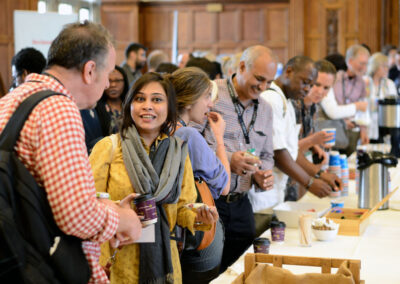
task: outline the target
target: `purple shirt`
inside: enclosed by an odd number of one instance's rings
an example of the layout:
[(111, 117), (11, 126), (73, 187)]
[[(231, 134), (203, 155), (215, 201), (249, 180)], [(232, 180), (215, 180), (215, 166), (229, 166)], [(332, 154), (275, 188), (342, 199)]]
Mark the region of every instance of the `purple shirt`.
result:
[(187, 142), (188, 146), (189, 155), (192, 165), (194, 176), (202, 178), (207, 184), (211, 192), (214, 199), (218, 199), (222, 191), (225, 187), (228, 181), (228, 176), (224, 167), (207, 143), (203, 136), (193, 127), (180, 127), (175, 133), (176, 136)]
[[(335, 96), (337, 101), (339, 105), (344, 105), (356, 102), (366, 97), (366, 88), (365, 83), (361, 76), (355, 76), (351, 78), (348, 76), (347, 72), (343, 71), (339, 71), (337, 74), (337, 78), (335, 83), (333, 87)], [(344, 83), (344, 88), (343, 87)]]

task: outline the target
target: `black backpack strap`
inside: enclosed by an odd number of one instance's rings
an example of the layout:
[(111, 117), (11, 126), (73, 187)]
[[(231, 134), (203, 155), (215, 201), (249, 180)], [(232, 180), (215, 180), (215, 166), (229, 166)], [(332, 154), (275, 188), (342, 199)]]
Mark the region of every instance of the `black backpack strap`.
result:
[(11, 151), (19, 138), (20, 133), (26, 121), (30, 114), (37, 104), (46, 98), (50, 96), (57, 95), (64, 95), (50, 90), (44, 90), (31, 95), (20, 104), (15, 111), (4, 128), (0, 136), (0, 149), (5, 150)]

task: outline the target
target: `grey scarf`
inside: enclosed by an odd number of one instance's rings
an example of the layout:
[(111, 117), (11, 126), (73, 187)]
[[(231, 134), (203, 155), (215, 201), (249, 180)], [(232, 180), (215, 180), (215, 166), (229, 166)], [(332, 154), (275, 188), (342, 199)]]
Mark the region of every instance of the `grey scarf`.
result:
[(123, 158), (126, 169), (132, 185), (136, 193), (145, 194), (151, 194), (155, 197), (157, 207), (158, 221), (155, 225), (155, 231), (156, 239), (155, 243), (140, 243), (140, 250), (139, 277), (139, 283), (173, 283), (173, 273), (170, 250), (170, 239), (169, 224), (162, 204), (168, 204), (177, 203), (180, 195), (185, 161), (187, 154), (187, 144), (184, 144), (178, 137), (170, 137), (159, 142), (158, 147), (148, 155), (140, 139), (139, 135), (135, 126), (130, 126), (126, 133), (126, 138), (121, 140)]
[[(122, 145), (123, 159), (132, 185), (136, 192), (142, 195), (151, 193), (156, 198), (156, 202), (164, 200), (169, 194), (179, 173), (181, 164), (184, 164), (187, 154), (187, 147), (186, 143), (182, 148), (182, 140), (177, 137), (169, 137), (170, 142), (167, 154), (163, 165), (163, 169), (160, 176), (156, 172), (150, 159), (143, 146), (136, 128), (133, 124), (126, 132), (127, 139), (122, 139), (121, 143)], [(175, 203), (178, 201), (179, 193), (174, 200), (168, 203)], [(179, 189), (180, 191), (181, 182), (179, 184)], [(180, 160), (180, 164), (176, 162)]]

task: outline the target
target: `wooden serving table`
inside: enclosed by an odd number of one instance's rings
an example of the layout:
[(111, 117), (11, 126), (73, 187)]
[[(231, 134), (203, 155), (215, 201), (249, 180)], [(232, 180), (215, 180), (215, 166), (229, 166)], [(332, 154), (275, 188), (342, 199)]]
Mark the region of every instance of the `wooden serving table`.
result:
[[(285, 242), (281, 244), (272, 243), (270, 247), (270, 254), (279, 255), (314, 257), (323, 257), (345, 259), (356, 259), (361, 260), (361, 272), (360, 277), (367, 283), (393, 283), (400, 284), (400, 211), (389, 209), (375, 212), (370, 216), (370, 222), (364, 233), (360, 236), (346, 236), (338, 235), (333, 241), (327, 242), (317, 241), (314, 237), (312, 247), (304, 247), (299, 245), (299, 229), (290, 228), (286, 228), (285, 235)], [(224, 284), (233, 282), (235, 278), (244, 271), (244, 255), (249, 252), (254, 253), (253, 247), (250, 247), (238, 260), (216, 279), (211, 282), (213, 284)], [(344, 207), (351, 208), (357, 208), (357, 196), (355, 192), (355, 181), (351, 180), (349, 184), (350, 190), (350, 195), (345, 197), (345, 203)], [(295, 273), (316, 272), (320, 274), (321, 270), (315, 267), (287, 266), (289, 267), (282, 266)], [(330, 204), (330, 198), (319, 199), (308, 192), (299, 202), (308, 202)], [(392, 186), (400, 184), (400, 170), (395, 168), (392, 174)], [(268, 237), (271, 241), (271, 232), (268, 230), (262, 234), (262, 237)], [(395, 193), (399, 194), (400, 190)]]

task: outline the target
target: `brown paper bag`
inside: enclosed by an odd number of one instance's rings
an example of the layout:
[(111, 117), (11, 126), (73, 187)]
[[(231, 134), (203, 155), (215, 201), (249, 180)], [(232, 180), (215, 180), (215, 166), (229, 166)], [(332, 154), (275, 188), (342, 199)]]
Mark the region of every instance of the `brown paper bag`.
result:
[(258, 264), (255, 269), (254, 268), (247, 279), (246, 278), (245, 284), (257, 284), (261, 283), (266, 284), (354, 284), (354, 282), (351, 271), (347, 267), (349, 262), (345, 261), (342, 264), (336, 274), (331, 274), (309, 273), (297, 275), (286, 269), (278, 267), (271, 266), (267, 264), (263, 263)]

